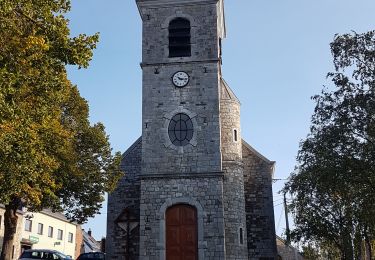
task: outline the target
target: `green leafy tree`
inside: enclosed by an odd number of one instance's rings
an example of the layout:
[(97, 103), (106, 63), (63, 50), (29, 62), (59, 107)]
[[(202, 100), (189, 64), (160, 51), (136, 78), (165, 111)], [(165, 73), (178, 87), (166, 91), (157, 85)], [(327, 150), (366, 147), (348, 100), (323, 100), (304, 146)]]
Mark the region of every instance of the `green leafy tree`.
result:
[(294, 238), (309, 241), (324, 242), (339, 250), (342, 259), (353, 259), (359, 257), (358, 245), (363, 241), (367, 243), (370, 255), (372, 254), (370, 243), (375, 234), (375, 205), (374, 201), (375, 193), (375, 30), (361, 34), (354, 33), (342, 35), (336, 35), (331, 45), (335, 68), (335, 72), (329, 73), (328, 77), (332, 80), (335, 86), (335, 90), (324, 89), (321, 94), (313, 97), (316, 104), (309, 135), (301, 144), (297, 159), (298, 164), (285, 187), (285, 191), (290, 192), (293, 196), (291, 207), (295, 220), (295, 228), (292, 234)]
[(68, 21), (64, 16), (70, 9), (70, 0), (0, 0), (0, 203), (5, 205), (4, 224), (5, 229), (1, 260), (10, 260), (12, 247), (17, 225), (17, 209), (23, 206), (35, 211), (48, 207), (54, 210), (64, 211), (71, 220), (82, 222), (99, 211), (105, 192), (112, 190), (121, 174), (119, 167), (120, 154), (112, 155), (110, 145), (102, 124), (90, 125), (88, 118), (88, 105), (80, 95), (77, 88), (68, 80), (65, 65), (71, 65), (86, 68), (91, 60), (93, 51), (98, 40), (98, 35), (87, 36), (83, 34), (73, 38), (69, 34)]
[(309, 260), (318, 260), (322, 259), (321, 255), (316, 247), (311, 245), (312, 244), (306, 244), (308, 245), (302, 246), (302, 254), (304, 258), (304, 259)]

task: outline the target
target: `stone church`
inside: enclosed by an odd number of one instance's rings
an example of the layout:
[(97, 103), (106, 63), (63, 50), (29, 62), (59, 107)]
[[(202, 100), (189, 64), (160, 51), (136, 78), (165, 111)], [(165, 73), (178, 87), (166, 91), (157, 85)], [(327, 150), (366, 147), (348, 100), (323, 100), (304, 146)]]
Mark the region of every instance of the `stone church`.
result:
[(223, 78), (221, 66), (221, 43), (226, 34), (223, 0), (136, 0), (143, 24), (142, 59), (141, 66), (143, 75), (142, 94), (142, 136), (123, 154), (122, 167), (126, 174), (114, 192), (109, 195), (108, 204), (106, 249), (108, 259), (177, 260), (274, 259), (277, 255), (274, 224), (272, 190), (272, 178), (274, 163), (263, 156), (241, 138), (240, 111), (240, 102)]

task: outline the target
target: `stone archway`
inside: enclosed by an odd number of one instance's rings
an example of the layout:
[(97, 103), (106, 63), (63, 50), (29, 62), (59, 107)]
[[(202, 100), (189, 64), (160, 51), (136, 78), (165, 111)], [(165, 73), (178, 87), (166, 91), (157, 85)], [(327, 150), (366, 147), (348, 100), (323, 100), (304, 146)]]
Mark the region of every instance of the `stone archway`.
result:
[(178, 198), (167, 199), (164, 203), (159, 209), (160, 223), (160, 232), (159, 243), (158, 243), (160, 255), (160, 260), (166, 260), (166, 218), (166, 211), (171, 207), (175, 205), (183, 204), (185, 205), (189, 205), (195, 208), (197, 212), (197, 220), (198, 252), (198, 260), (205, 259), (205, 251), (207, 247), (207, 244), (203, 237), (204, 231), (203, 219), (207, 215), (200, 203), (194, 199), (189, 197), (180, 197)]

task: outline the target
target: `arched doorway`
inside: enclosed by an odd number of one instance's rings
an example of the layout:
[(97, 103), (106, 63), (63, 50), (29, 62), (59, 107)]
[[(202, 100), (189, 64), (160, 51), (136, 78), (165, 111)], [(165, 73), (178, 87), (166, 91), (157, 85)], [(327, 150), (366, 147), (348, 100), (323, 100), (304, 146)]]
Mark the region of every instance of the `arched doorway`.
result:
[(195, 207), (189, 205), (183, 204), (179, 204), (171, 207), (167, 209), (166, 214), (166, 260), (198, 260), (197, 221), (197, 211)]

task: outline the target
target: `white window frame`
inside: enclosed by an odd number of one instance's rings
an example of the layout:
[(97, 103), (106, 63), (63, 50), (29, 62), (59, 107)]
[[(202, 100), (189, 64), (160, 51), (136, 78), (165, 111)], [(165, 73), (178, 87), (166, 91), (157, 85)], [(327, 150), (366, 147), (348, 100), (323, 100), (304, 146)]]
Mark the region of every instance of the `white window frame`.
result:
[(48, 229), (48, 234), (47, 234), (49, 238), (50, 236), (52, 238), (53, 237), (54, 229), (52, 226), (49, 226)]
[[(28, 232), (31, 232), (32, 230), (32, 220), (28, 219), (25, 219), (25, 223), (24, 230)], [(26, 225), (29, 223), (31, 225)]]
[(59, 229), (58, 228), (57, 237), (58, 240), (63, 240), (63, 230)]
[(42, 235), (43, 235), (44, 224), (42, 223), (38, 223), (38, 227), (37, 234)]
[(73, 243), (74, 237), (73, 238), (73, 233), (69, 232), (68, 235), (68, 241), (69, 243)]

